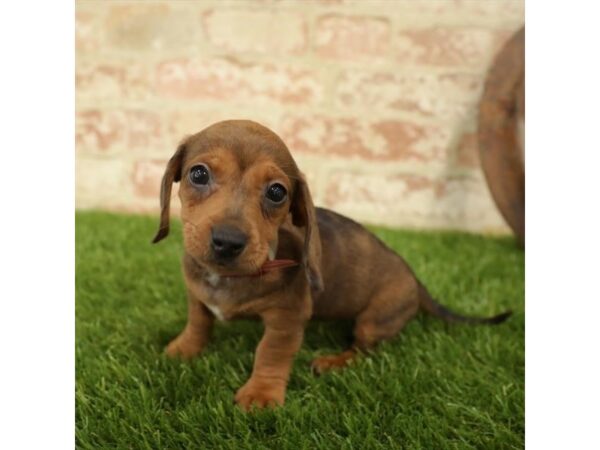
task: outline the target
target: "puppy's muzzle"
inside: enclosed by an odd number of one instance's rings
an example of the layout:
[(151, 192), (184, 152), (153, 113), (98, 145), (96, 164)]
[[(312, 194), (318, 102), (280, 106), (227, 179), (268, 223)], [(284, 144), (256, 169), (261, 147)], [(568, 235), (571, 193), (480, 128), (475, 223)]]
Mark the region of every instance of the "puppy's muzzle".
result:
[(223, 263), (230, 262), (243, 252), (249, 237), (242, 231), (236, 227), (231, 225), (216, 225), (211, 228), (211, 247), (215, 258), (218, 262)]

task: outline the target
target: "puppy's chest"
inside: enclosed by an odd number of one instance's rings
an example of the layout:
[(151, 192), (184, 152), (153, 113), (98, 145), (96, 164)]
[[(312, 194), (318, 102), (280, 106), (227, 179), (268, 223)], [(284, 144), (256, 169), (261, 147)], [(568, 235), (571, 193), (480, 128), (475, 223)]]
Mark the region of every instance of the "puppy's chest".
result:
[(235, 317), (240, 302), (234, 297), (226, 286), (212, 285), (205, 283), (201, 283), (204, 284), (197, 289), (197, 297), (213, 314), (218, 320), (222, 321), (229, 320)]
[(206, 295), (200, 297), (202, 302), (213, 314), (218, 320), (223, 321), (232, 319), (235, 315), (236, 306), (239, 304), (231, 295), (228, 289), (223, 287), (219, 288), (218, 287), (214, 288), (209, 286), (204, 289)]
[(190, 286), (195, 297), (201, 301), (213, 314), (218, 320), (225, 321), (240, 317), (252, 317), (258, 315), (264, 302), (260, 300), (262, 296), (256, 294), (251, 286), (245, 286), (237, 281), (214, 277), (206, 277)]
[(205, 304), (205, 305), (213, 314), (218, 320), (222, 321), (227, 320), (223, 312), (219, 306), (213, 305), (206, 303)]

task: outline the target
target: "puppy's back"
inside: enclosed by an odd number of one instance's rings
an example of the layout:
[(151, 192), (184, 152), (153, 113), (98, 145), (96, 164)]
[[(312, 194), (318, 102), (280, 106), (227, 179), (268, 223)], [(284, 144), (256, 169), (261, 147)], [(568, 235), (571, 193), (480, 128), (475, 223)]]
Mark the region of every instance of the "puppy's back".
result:
[(351, 219), (324, 208), (316, 208), (317, 219), (322, 247), (322, 267), (325, 289), (314, 298), (314, 315), (318, 317), (354, 317), (365, 307), (373, 293), (389, 281), (404, 277), (414, 280), (412, 272), (403, 259), (364, 227)]

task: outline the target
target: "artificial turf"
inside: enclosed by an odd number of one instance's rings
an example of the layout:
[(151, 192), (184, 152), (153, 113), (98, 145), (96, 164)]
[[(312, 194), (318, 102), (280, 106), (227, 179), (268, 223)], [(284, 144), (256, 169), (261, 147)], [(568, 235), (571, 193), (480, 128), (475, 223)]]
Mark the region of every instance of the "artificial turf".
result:
[(410, 322), (400, 335), (347, 370), (315, 377), (308, 366), (313, 356), (340, 351), (348, 342), (352, 324), (341, 322), (312, 322), (306, 331), (304, 344), (296, 359), (283, 408), (246, 414), (233, 405), (233, 395), (250, 375), (254, 350), (263, 330), (259, 321), (218, 322), (211, 343), (201, 356), (190, 362), (168, 360), (162, 353), (164, 345), (181, 330), (186, 320), (186, 298), (180, 265), (182, 246), (179, 221), (174, 220), (171, 235), (158, 245), (150, 245), (157, 224), (155, 218), (80, 211), (76, 215), (76, 441), (78, 448), (156, 449), (199, 448), (250, 449), (376, 448), (469, 449), (522, 448), (524, 444), (524, 256), (511, 238), (486, 237), (454, 232), (418, 232), (371, 228), (387, 244), (403, 255), (433, 295), (446, 305), (465, 313), (489, 315), (511, 308), (515, 313), (507, 322), (498, 326), (446, 325), (434, 318), (419, 318)]

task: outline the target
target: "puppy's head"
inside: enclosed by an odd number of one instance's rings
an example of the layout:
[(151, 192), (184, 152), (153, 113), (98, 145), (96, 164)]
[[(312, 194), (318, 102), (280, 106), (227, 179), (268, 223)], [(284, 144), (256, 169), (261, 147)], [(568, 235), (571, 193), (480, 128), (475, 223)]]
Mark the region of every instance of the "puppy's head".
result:
[(323, 289), (320, 271), (320, 244), (313, 203), (306, 183), (285, 145), (278, 136), (263, 126), (251, 121), (225, 121), (213, 125), (182, 142), (168, 163), (161, 185), (161, 213), (160, 228), (153, 242), (158, 242), (169, 233), (169, 206), (172, 184), (180, 181), (181, 218), (183, 223), (184, 245), (187, 253), (200, 265), (218, 274), (254, 274), (269, 260), (274, 259), (277, 251), (279, 228), (291, 212), (293, 224), (304, 228), (303, 262), (312, 288)]

